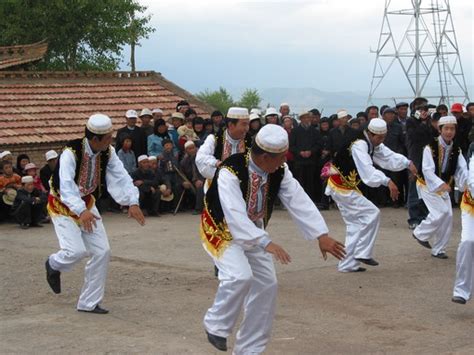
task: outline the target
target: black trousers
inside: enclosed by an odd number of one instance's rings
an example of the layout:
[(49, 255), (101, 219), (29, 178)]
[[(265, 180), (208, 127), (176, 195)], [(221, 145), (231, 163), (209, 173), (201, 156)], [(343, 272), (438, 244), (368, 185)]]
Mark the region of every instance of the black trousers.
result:
[(160, 203), (161, 197), (161, 193), (157, 188), (154, 193), (152, 191), (144, 192), (140, 191), (139, 201), (140, 205), (140, 208), (144, 209), (151, 215), (155, 215), (159, 213)]
[(13, 214), (17, 221), (21, 224), (37, 224), (41, 221), (43, 217), (43, 213), (44, 203), (34, 204), (22, 202), (16, 209)]
[(295, 177), (303, 188), (310, 198), (314, 201), (315, 196), (314, 195), (314, 185), (316, 166), (313, 164), (299, 164), (297, 161), (295, 164)]

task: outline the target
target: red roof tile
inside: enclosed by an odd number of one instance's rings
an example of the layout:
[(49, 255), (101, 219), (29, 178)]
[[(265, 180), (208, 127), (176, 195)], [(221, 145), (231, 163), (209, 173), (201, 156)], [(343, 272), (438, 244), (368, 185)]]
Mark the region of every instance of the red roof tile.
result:
[(0, 47), (0, 69), (8, 68), (27, 63), (33, 62), (39, 60), (43, 58), (47, 51), (48, 45), (45, 41), (41, 41), (33, 44)]
[(105, 113), (111, 117), (116, 130), (125, 124), (124, 114), (129, 109), (141, 110), (143, 108), (162, 108), (166, 117), (174, 113), (177, 102), (184, 99), (188, 101), (198, 114), (207, 117), (212, 108), (198, 100), (189, 93), (164, 78), (161, 74), (152, 72), (17, 72), (0, 71), (0, 145), (51, 143), (61, 142), (80, 137), (83, 133), (85, 122), (90, 115), (97, 112)]

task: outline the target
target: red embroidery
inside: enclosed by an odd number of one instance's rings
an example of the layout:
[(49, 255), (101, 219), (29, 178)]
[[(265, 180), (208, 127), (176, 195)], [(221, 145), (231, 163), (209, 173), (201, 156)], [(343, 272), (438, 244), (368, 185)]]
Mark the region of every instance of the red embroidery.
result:
[(267, 183), (264, 184), (262, 194), (262, 206), (259, 212), (258, 207), (258, 193), (261, 187), (262, 177), (258, 175), (255, 171), (251, 176), (249, 185), (250, 189), (249, 195), (247, 212), (249, 219), (254, 222), (264, 217), (265, 213), (265, 204), (268, 187)]
[(81, 195), (88, 195), (93, 193), (98, 186), (99, 179), (100, 173), (100, 157), (98, 154), (95, 160), (95, 167), (93, 167), (92, 162), (92, 158), (86, 152), (83, 146), (83, 153), (81, 165), (79, 175), (79, 188)]

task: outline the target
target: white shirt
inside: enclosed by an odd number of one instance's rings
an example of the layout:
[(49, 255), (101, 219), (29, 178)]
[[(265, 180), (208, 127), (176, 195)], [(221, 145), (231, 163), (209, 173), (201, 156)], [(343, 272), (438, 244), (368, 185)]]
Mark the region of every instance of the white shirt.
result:
[[(438, 191), (441, 185), (445, 183), (442, 179), (435, 174), (435, 164), (430, 146), (426, 146), (423, 151), (422, 164), (422, 170), (424, 178), (428, 191), (434, 193)], [(455, 172), (454, 177), (455, 182), (460, 191), (464, 191), (467, 180), (467, 164), (465, 159), (463, 155), (459, 153), (457, 165)]]
[[(138, 205), (139, 195), (138, 189), (133, 184), (133, 182), (116, 153), (114, 148), (110, 146), (111, 152), (105, 174), (107, 189), (114, 200), (122, 206)], [(59, 159), (60, 195), (61, 201), (74, 213), (79, 216), (86, 209), (86, 205), (82, 198), (81, 192), (75, 180), (76, 166), (76, 158), (72, 151), (66, 149), (61, 154)], [(86, 138), (85, 153), (91, 157), (92, 165), (91, 177), (95, 175), (95, 162), (99, 153), (94, 154)]]
[[(374, 187), (378, 187), (381, 185), (387, 186), (390, 180), (383, 172), (374, 167), (374, 163), (384, 169), (392, 171), (400, 171), (408, 168), (410, 161), (404, 156), (394, 152), (383, 144), (383, 143), (374, 148), (370, 143), (370, 147), (365, 140), (358, 140), (353, 143), (351, 147), (351, 153), (359, 175), (362, 180), (367, 186)], [(368, 154), (369, 149), (373, 152), (372, 157)]]
[[(269, 235), (264, 229), (263, 224), (263, 220), (252, 222), (248, 216), (247, 211), (247, 205), (241, 192), (239, 179), (225, 167), (219, 171), (218, 180), (218, 190), (220, 201), (228, 227), (234, 242), (245, 247), (252, 247), (259, 245), (264, 248), (271, 242)], [(278, 197), (287, 209), (290, 215), (299, 228), (303, 236), (307, 240), (313, 240), (323, 235), (328, 233), (328, 228), (322, 216), (314, 204), (297, 181), (293, 177), (286, 164), (285, 165), (284, 176), (281, 183)], [(256, 165), (250, 160), (249, 169), (250, 176), (254, 172), (261, 173), (262, 178), (261, 187), (267, 180), (268, 174), (255, 169)]]
[(474, 197), (474, 154), (473, 154), (470, 159), (468, 176), (467, 187), (469, 190), (472, 196)]
[[(196, 165), (201, 175), (207, 179), (213, 179), (216, 171), (216, 165), (218, 160), (214, 156), (215, 151), (216, 141), (215, 135), (210, 134), (203, 143), (198, 150), (196, 157)], [(238, 147), (239, 149), (240, 140), (236, 140), (230, 137), (226, 129), (225, 133), (225, 138), (231, 145), (232, 149), (230, 154), (235, 154), (239, 152)]]

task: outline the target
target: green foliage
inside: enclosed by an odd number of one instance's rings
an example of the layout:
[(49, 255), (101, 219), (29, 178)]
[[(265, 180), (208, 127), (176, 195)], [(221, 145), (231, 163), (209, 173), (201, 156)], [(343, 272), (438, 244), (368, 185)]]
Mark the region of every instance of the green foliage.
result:
[(262, 100), (261, 96), (259, 94), (257, 89), (246, 89), (243, 93), (239, 102), (237, 103), (239, 107), (244, 107), (250, 110), (253, 108), (258, 108)]
[(148, 26), (149, 16), (140, 17), (139, 14), (147, 9), (139, 4), (136, 0), (0, 0), (0, 45), (4, 46), (33, 43), (46, 39), (48, 43), (48, 52), (44, 60), (39, 63), (36, 69), (47, 70), (113, 70), (117, 68), (121, 58), (123, 47), (128, 44), (137, 44), (141, 38), (146, 38), (154, 29)]

